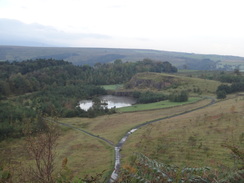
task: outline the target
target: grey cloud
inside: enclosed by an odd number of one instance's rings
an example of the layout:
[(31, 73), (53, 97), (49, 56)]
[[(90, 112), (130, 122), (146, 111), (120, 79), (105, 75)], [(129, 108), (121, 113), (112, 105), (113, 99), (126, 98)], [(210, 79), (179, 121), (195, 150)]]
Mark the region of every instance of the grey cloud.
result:
[(16, 20), (4, 19), (0, 19), (0, 45), (7, 45), (11, 44), (12, 45), (35, 46), (45, 46), (49, 45), (54, 46), (71, 46), (68, 44), (70, 44), (78, 39), (80, 39), (80, 40), (89, 38), (96, 39), (110, 39), (110, 37), (106, 35), (97, 34), (83, 33), (75, 33), (75, 34), (63, 32), (56, 29), (50, 26), (45, 26), (38, 24), (26, 24)]

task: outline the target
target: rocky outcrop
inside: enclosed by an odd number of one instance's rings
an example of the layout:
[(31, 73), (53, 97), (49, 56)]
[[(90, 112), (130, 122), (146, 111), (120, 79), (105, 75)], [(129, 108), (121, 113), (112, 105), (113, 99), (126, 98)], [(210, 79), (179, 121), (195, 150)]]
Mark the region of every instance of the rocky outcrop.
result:
[(136, 88), (141, 89), (145, 89), (147, 88), (161, 90), (168, 88), (172, 86), (176, 86), (180, 84), (180, 79), (171, 75), (162, 74), (158, 73), (152, 73), (148, 72), (146, 73), (139, 73), (134, 76), (126, 85), (125, 87), (128, 89), (134, 89)]

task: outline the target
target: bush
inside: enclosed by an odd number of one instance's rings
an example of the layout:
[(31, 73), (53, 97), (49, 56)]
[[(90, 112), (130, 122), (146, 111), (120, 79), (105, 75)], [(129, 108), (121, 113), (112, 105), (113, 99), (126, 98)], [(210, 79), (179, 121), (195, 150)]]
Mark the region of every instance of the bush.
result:
[(217, 93), (217, 98), (219, 99), (223, 99), (226, 98), (226, 92), (224, 90), (221, 90), (217, 91), (216, 95)]
[(180, 92), (175, 92), (169, 95), (169, 100), (172, 102), (184, 102), (188, 101), (188, 96), (189, 98), (187, 91), (182, 91), (179, 93)]
[(138, 101), (140, 103), (147, 103), (158, 102), (164, 100), (168, 99), (167, 98), (164, 94), (156, 93), (155, 93), (148, 91), (148, 92), (141, 93), (141, 94), (137, 96), (139, 96)]
[(232, 88), (229, 86), (224, 84), (220, 84), (222, 85), (218, 86), (217, 91), (225, 91), (226, 94), (228, 94), (232, 92)]

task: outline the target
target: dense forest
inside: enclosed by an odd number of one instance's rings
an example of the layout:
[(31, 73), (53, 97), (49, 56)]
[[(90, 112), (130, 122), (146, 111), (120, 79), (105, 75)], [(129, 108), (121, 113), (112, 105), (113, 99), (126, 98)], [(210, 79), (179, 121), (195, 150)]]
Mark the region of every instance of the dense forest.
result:
[(168, 62), (153, 62), (152, 60), (146, 59), (140, 62), (129, 63), (129, 62), (124, 63), (123, 64), (121, 60), (117, 60), (113, 63), (109, 63), (105, 64), (98, 63), (93, 66), (84, 65), (82, 66), (75, 66), (68, 62), (60, 60), (51, 60), (39, 59), (34, 61), (30, 60), (21, 62), (0, 62), (0, 96), (17, 95), (41, 90), (48, 87), (79, 85), (85, 85), (83, 84), (95, 85), (116, 84), (123, 83), (127, 81), (134, 75), (139, 72), (177, 72), (177, 69)]
[[(0, 114), (1, 118), (0, 125), (1, 139), (10, 136), (15, 137), (22, 135), (22, 129), (27, 121), (33, 120), (32, 124), (33, 128), (41, 127), (41, 116), (49, 116), (72, 117), (76, 116), (85, 117), (96, 117), (94, 116), (116, 112), (112, 109), (110, 110), (99, 107), (99, 101), (95, 102), (95, 106), (87, 111), (84, 111), (77, 107), (79, 101), (83, 99), (92, 99), (96, 101), (97, 96), (106, 94), (106, 90), (99, 85), (126, 83), (134, 74), (141, 72), (177, 72), (177, 69), (168, 62), (155, 62), (149, 59), (145, 59), (139, 62), (128, 62), (124, 63), (120, 60), (117, 60), (112, 63), (108, 63), (104, 64), (98, 63), (93, 66), (86, 65), (80, 66), (76, 66), (68, 62), (62, 60), (44, 59), (39, 59), (35, 60), (29, 60), (21, 62), (0, 62)], [(161, 100), (161, 96), (142, 94), (137, 101), (144, 102)]]

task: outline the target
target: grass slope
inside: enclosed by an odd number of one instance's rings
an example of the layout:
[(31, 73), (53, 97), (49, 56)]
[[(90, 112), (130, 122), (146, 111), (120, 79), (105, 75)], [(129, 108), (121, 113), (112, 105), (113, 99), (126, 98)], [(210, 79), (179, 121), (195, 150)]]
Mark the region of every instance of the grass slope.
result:
[(122, 49), (100, 48), (83, 48), (61, 47), (32, 47), (10, 46), (0, 46), (0, 60), (19, 61), (29, 59), (44, 58), (63, 59), (78, 65), (85, 64), (94, 64), (98, 62), (103, 63), (107, 62), (111, 62), (117, 59), (121, 59), (124, 61), (135, 61), (142, 60), (145, 58), (149, 58), (154, 60), (163, 61), (168, 61), (177, 66), (181, 66), (187, 64), (189, 60), (196, 59), (196, 60), (209, 59), (213, 61), (220, 61), (219, 64), (226, 64), (236, 66), (237, 63), (244, 63), (244, 57), (229, 56), (217, 55), (209, 55), (197, 54), (178, 52), (160, 51), (156, 50), (132, 49)]
[[(219, 145), (223, 142), (228, 141), (238, 143), (239, 135), (244, 132), (243, 122), (244, 100), (243, 96), (238, 98), (228, 100), (218, 103), (211, 107), (190, 113), (183, 116), (177, 117), (142, 128), (129, 137), (122, 151), (122, 161), (126, 164), (133, 152), (141, 152), (154, 158), (169, 163), (173, 163), (181, 165), (198, 166), (206, 165), (211, 166), (217, 166), (221, 164), (228, 165), (234, 164), (229, 157), (229, 151)], [(62, 135), (59, 140), (57, 148), (57, 155), (56, 168), (60, 167), (64, 158), (68, 158), (68, 167), (75, 175), (82, 176), (89, 174), (99, 173), (106, 169), (107, 176), (112, 168), (114, 155), (111, 147), (101, 141), (88, 136), (77, 130), (70, 129), (62, 131)], [(105, 138), (116, 144), (128, 130), (141, 123), (155, 119), (176, 114), (205, 105), (211, 101), (207, 99), (190, 104), (145, 112), (117, 113), (117, 114), (102, 116), (95, 118), (70, 118), (60, 119), (58, 120), (75, 126)], [(0, 161), (8, 162), (10, 158), (12, 163), (16, 165), (20, 162), (28, 165), (29, 159), (25, 153), (22, 139), (16, 139), (2, 142), (1, 141), (0, 146), (3, 150), (0, 151)]]
[[(62, 163), (65, 158), (67, 158), (67, 167), (71, 172), (73, 176), (82, 177), (86, 175), (95, 175), (96, 173), (100, 173), (104, 171), (104, 176), (109, 176), (111, 170), (113, 166), (113, 159), (114, 154), (112, 148), (103, 142), (86, 135), (80, 132), (81, 131), (67, 129), (66, 127), (62, 127), (63, 130), (58, 140), (58, 144), (55, 150), (56, 151), (55, 168), (55, 174), (57, 175), (62, 169)], [(7, 167), (9, 166), (15, 169), (16, 176), (21, 169), (26, 168), (33, 163), (30, 159), (25, 149), (25, 143), (24, 139), (9, 139), (0, 143), (1, 152), (0, 150), (0, 166), (4, 165)]]
[(132, 112), (136, 111), (151, 110), (165, 108), (173, 107), (187, 104), (195, 102), (201, 99), (202, 98), (196, 97), (190, 97), (188, 101), (186, 102), (171, 102), (168, 100), (153, 103), (145, 104), (137, 104), (127, 107), (125, 107), (117, 109), (118, 112)]
[(235, 166), (236, 161), (231, 158), (230, 150), (223, 147), (220, 145), (225, 143), (237, 146), (243, 151), (244, 149), (243, 139), (244, 129), (243, 117), (244, 113), (244, 97), (243, 96), (217, 103), (210, 107), (189, 113), (185, 115), (166, 120), (143, 128), (137, 131), (133, 135), (129, 137), (122, 151), (123, 160), (124, 164), (127, 164), (133, 152), (139, 152), (165, 163), (169, 163), (181, 166), (189, 166), (193, 167), (210, 166), (216, 168), (222, 166)]
[(178, 91), (185, 90), (191, 93), (206, 94), (215, 94), (217, 88), (221, 83), (217, 81), (189, 77), (170, 74), (145, 72), (146, 73), (139, 73), (134, 76), (126, 85), (128, 85), (130, 89), (148, 89), (152, 90), (163, 91), (167, 93), (171, 93), (175, 91)]
[(135, 126), (144, 122), (159, 118), (168, 116), (179, 113), (205, 105), (211, 101), (208, 99), (207, 99), (191, 104), (187, 104), (182, 106), (178, 106), (171, 108), (153, 110), (149, 112), (142, 111), (129, 113), (118, 113), (111, 115), (107, 115), (94, 118), (65, 118), (59, 120), (62, 122), (67, 123), (83, 129), (95, 135), (98, 135), (111, 141), (115, 144), (118, 142), (127, 131)]

